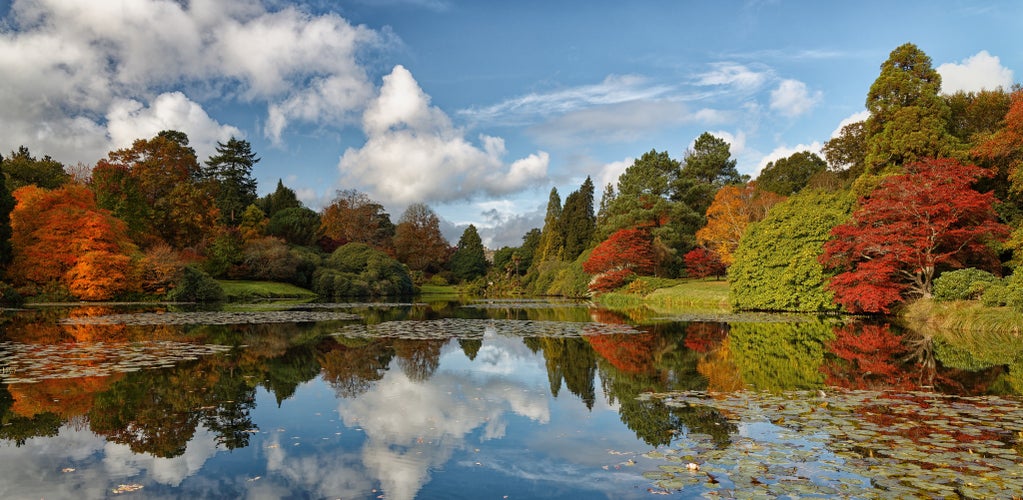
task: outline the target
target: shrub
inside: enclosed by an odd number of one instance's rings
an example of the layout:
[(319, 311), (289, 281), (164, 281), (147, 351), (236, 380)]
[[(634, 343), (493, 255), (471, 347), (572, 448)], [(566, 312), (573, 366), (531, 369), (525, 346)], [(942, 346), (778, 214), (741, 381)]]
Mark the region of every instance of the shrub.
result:
[(406, 267), (386, 254), (361, 243), (350, 243), (335, 250), (326, 260), (326, 267), (318, 269), (312, 276), (312, 290), (322, 296), (334, 299), (355, 296), (394, 296), (411, 295), (414, 291), (413, 282)]
[(0, 281), (0, 304), (14, 306), (19, 306), (24, 303), (24, 299), (13, 286), (5, 282)]
[(933, 297), (937, 300), (943, 301), (958, 300), (971, 300), (980, 297), (991, 285), (1000, 282), (999, 278), (986, 271), (973, 268), (967, 268), (943, 273), (934, 281)]
[(203, 270), (193, 266), (185, 266), (182, 271), (173, 289), (168, 292), (167, 297), (170, 301), (185, 302), (215, 302), (224, 300), (224, 291), (219, 283)]

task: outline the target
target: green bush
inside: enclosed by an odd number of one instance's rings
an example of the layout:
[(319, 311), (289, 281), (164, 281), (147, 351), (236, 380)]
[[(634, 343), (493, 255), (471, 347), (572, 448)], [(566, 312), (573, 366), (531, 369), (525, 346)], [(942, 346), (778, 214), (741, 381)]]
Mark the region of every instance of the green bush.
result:
[(940, 301), (963, 300), (971, 300), (982, 296), (987, 288), (1001, 280), (989, 272), (973, 268), (967, 268), (943, 273), (934, 281), (933, 295), (935, 299)]
[(203, 270), (193, 266), (185, 266), (182, 271), (174, 286), (167, 294), (168, 300), (179, 302), (217, 302), (224, 300), (224, 291), (219, 283)]
[(12, 306), (19, 306), (24, 303), (24, 299), (13, 286), (5, 282), (0, 281), (0, 304)]
[(405, 296), (414, 293), (413, 282), (406, 267), (386, 254), (361, 243), (351, 243), (336, 249), (326, 260), (325, 265), (312, 274), (312, 289), (319, 295), (333, 299), (339, 299), (345, 297), (372, 296)]
[(992, 283), (986, 288), (981, 296), (981, 301), (983, 305), (990, 307), (998, 307), (1007, 306), (1019, 311), (1023, 312), (1023, 275), (1014, 274), (1005, 279)]

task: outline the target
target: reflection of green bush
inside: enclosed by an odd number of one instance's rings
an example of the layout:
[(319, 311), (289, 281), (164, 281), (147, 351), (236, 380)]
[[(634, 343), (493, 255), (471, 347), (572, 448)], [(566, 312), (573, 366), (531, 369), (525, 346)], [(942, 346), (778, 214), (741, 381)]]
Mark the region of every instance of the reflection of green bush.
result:
[(745, 384), (753, 389), (775, 391), (816, 389), (824, 386), (824, 375), (820, 369), (825, 359), (826, 344), (834, 338), (833, 328), (820, 320), (795, 323), (732, 323), (729, 338), (734, 362)]

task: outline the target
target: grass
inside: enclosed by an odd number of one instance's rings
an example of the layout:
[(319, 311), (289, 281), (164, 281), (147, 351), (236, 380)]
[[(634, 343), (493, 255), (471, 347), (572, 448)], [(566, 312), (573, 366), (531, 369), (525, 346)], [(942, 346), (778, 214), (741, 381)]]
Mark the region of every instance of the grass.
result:
[(730, 311), (728, 299), (728, 282), (723, 280), (710, 281), (706, 280), (672, 280), (639, 278), (628, 286), (616, 291), (600, 295), (595, 300), (602, 305), (614, 309), (622, 309), (646, 306), (661, 312), (683, 312), (696, 310), (707, 311)]
[(224, 291), (226, 300), (234, 302), (273, 299), (311, 299), (317, 297), (314, 292), (291, 284), (274, 282), (238, 280), (218, 280)]
[(443, 285), (423, 284), (420, 288), (420, 295), (435, 297), (441, 296), (446, 297), (456, 298), (460, 295), (460, 291), (458, 287), (454, 285)]
[(1009, 307), (987, 307), (976, 301), (955, 301), (941, 302), (923, 298), (907, 305), (902, 315), (908, 327), (920, 330), (931, 330), (967, 332), (1001, 332), (1018, 334), (1023, 332), (1023, 315)]

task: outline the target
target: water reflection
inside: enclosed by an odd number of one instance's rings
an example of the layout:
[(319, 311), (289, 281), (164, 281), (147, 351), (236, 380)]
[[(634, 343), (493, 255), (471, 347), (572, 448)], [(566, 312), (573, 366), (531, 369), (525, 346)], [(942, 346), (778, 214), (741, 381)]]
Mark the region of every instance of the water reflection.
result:
[[(985, 345), (977, 339), (906, 331), (886, 324), (836, 323), (833, 319), (762, 323), (658, 322), (637, 327), (617, 313), (565, 304), (488, 303), (469, 305), (446, 303), (429, 305), (320, 305), (359, 314), (360, 320), (276, 322), (272, 324), (140, 325), (61, 321), (67, 317), (106, 317), (126, 311), (100, 308), (31, 311), (7, 318), (0, 341), (0, 370), (22, 365), (26, 346), (58, 346), (32, 360), (51, 373), (107, 373), (103, 376), (52, 377), (0, 386), (0, 459), (0, 496), (107, 496), (113, 486), (131, 481), (167, 495), (256, 496), (325, 496), (411, 498), (457, 490), (494, 493), (494, 487), (526, 496), (571, 497), (582, 491), (611, 497), (643, 496), (645, 479), (614, 453), (669, 446), (688, 436), (707, 436), (708, 446), (725, 450), (746, 430), (714, 405), (677, 403), (640, 395), (678, 391), (729, 393), (743, 390), (776, 392), (838, 388), (862, 390), (935, 390), (951, 394), (1020, 394), (1019, 354)], [(196, 346), (217, 345), (225, 349), (149, 362), (141, 358), (66, 355), (85, 349), (120, 353), (156, 341)], [(101, 372), (108, 365), (127, 369)], [(39, 473), (24, 475), (25, 466)]]

